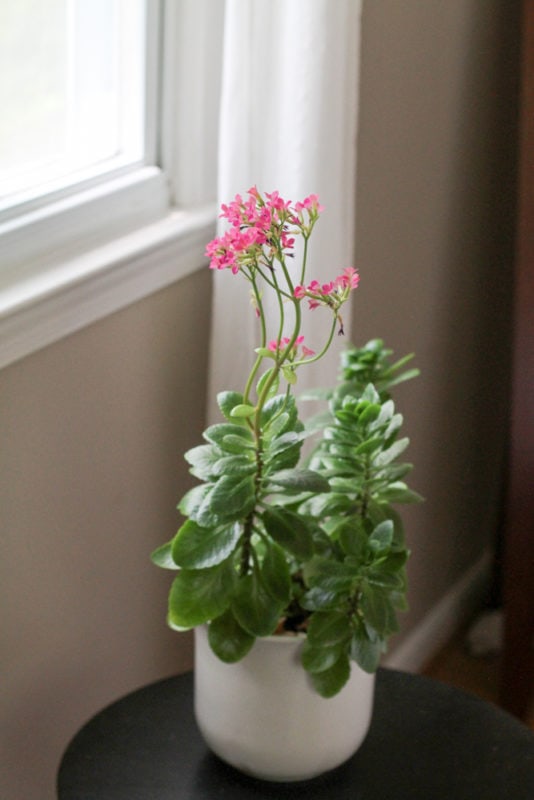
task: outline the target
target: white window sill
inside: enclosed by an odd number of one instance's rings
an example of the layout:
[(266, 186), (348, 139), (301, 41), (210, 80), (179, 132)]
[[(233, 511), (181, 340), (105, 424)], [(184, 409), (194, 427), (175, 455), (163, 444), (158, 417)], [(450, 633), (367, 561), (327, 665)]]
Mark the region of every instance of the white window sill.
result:
[(12, 287), (4, 287), (0, 292), (0, 369), (190, 274), (206, 264), (204, 253), (205, 245), (215, 235), (216, 209), (212, 204), (187, 211), (171, 213), (163, 219), (78, 256), (52, 266), (38, 276), (18, 280)]

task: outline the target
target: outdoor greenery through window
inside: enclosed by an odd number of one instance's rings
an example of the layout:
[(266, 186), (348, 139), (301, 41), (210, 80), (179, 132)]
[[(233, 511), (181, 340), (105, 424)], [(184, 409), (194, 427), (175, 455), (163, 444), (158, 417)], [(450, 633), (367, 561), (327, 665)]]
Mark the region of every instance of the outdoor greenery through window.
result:
[(0, 7), (0, 101), (2, 112), (0, 123), (0, 209), (5, 219), (11, 209), (26, 203), (34, 207), (45, 196), (99, 180), (103, 176), (119, 173), (143, 162), (145, 143), (145, 98), (146, 0), (2, 0)]

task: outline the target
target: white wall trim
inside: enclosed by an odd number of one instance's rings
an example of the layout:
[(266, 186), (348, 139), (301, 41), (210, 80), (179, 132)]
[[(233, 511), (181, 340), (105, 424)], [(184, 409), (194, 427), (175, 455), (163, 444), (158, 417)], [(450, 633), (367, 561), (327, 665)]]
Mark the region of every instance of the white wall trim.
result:
[(435, 606), (427, 613), (423, 619), (399, 644), (383, 661), (383, 666), (412, 672), (419, 672), (440, 649), (449, 641), (456, 631), (482, 603), (490, 581), (493, 555), (491, 548), (487, 548), (475, 563), (461, 577)]
[(63, 262), (0, 293), (0, 368), (4, 367), (188, 275), (207, 264), (204, 254), (205, 245), (215, 234), (216, 211), (212, 204), (185, 212), (173, 212), (164, 219), (81, 255)]

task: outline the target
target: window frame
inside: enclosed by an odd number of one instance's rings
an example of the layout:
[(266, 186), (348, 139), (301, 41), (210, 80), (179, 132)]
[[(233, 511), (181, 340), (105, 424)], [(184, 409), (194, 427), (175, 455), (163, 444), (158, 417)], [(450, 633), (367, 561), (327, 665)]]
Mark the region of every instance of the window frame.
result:
[(147, 117), (154, 122), (147, 127), (147, 162), (101, 182), (91, 182), (76, 192), (67, 191), (47, 204), (0, 223), (0, 368), (188, 275), (205, 264), (204, 244), (214, 233), (216, 221), (217, 122), (220, 91), (224, 0), (148, 0), (147, 96), (149, 104)]

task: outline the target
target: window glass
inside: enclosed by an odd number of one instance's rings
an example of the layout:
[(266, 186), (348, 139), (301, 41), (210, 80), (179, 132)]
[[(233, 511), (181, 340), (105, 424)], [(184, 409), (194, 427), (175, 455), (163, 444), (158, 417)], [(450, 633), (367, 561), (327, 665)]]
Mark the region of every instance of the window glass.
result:
[(0, 210), (101, 174), (143, 162), (144, 153), (146, 16), (145, 0), (1, 0), (0, 5), (0, 199)]

